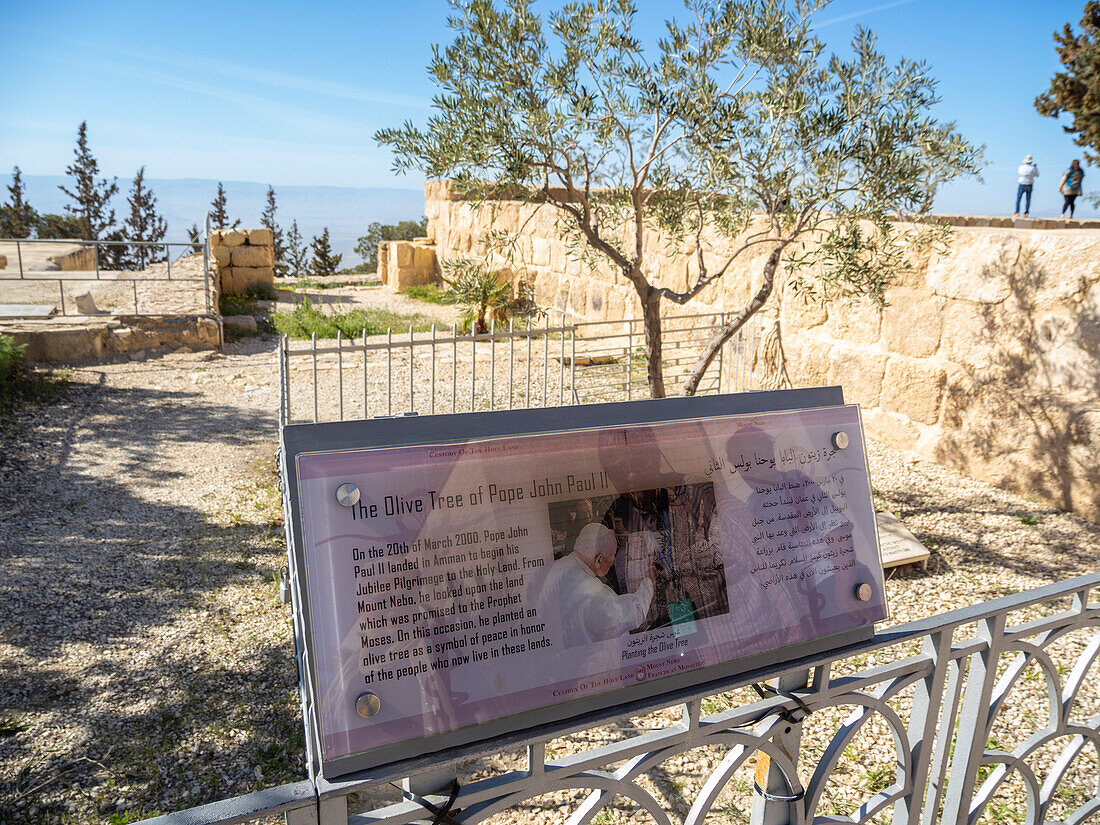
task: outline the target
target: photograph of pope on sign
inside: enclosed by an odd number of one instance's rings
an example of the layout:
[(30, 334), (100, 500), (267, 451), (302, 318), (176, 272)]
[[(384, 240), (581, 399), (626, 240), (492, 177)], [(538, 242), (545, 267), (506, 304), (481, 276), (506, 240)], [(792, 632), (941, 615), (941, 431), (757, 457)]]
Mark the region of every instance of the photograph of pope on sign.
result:
[[(696, 621), (728, 613), (729, 609), (724, 562), (715, 516), (715, 494), (713, 482), (685, 483), (682, 478), (660, 474), (658, 452), (632, 450), (631, 461), (617, 462), (616, 433), (608, 433), (600, 443), (601, 465), (618, 493), (550, 503), (548, 511), (555, 562), (545, 586), (545, 594), (557, 602), (563, 621), (564, 646), (571, 647), (670, 626), (677, 636), (694, 633)], [(629, 489), (630, 482), (644, 480), (669, 482), (668, 486)]]

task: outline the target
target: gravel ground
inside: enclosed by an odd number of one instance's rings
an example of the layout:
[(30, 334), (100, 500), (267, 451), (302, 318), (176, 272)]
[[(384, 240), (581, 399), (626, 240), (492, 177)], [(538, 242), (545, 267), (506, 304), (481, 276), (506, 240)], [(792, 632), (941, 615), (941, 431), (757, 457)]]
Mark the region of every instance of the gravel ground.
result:
[[(232, 344), (226, 354), (178, 353), (150, 360), (72, 368), (66, 399), (51, 406), (23, 409), (0, 421), (0, 603), (5, 608), (0, 640), (0, 823), (120, 823), (298, 779), (304, 774), (289, 612), (279, 601), (274, 576), (285, 560), (274, 460), (277, 401), (274, 340), (255, 337)], [(888, 578), (893, 624), (1020, 591), (1097, 569), (1100, 529), (1075, 517), (881, 447), (871, 446), (871, 470), (879, 505), (891, 510), (933, 551), (928, 567), (893, 571)], [(841, 772), (825, 813), (847, 811), (891, 770), (890, 746), (872, 742), (873, 727)], [(666, 764), (644, 781), (679, 815), (720, 754), (698, 751)], [(1039, 725), (1034, 702), (1042, 696), (1042, 680), (1030, 675), (993, 737), (1009, 746)], [(670, 711), (550, 744), (550, 752), (559, 756), (676, 720)], [(541, 812), (526, 806), (499, 819), (512, 822), (563, 822), (568, 799), (556, 796)], [(742, 776), (726, 791), (724, 821), (740, 822), (751, 777)], [(840, 713), (816, 714), (803, 752), (813, 756)], [(1082, 718), (1100, 713), (1100, 676), (1094, 672), (1082, 695)], [(515, 766), (517, 757), (506, 754), (468, 766), (471, 775), (487, 775)], [(625, 802), (600, 813), (600, 822), (645, 821)], [(1094, 752), (1074, 772), (1071, 795), (1097, 776)], [(1015, 822), (1021, 798), (1010, 789), (993, 821)], [(1086, 641), (1072, 638), (1056, 652), (1068, 662)], [(708, 712), (741, 699), (734, 694), (710, 700)], [(904, 714), (909, 692), (896, 703)]]

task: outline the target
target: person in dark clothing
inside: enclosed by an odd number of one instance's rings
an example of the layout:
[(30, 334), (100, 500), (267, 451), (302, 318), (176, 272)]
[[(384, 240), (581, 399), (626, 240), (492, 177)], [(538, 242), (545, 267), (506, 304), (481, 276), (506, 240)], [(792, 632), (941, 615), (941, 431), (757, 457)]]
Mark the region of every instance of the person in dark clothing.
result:
[(1084, 173), (1078, 160), (1074, 159), (1060, 180), (1060, 190), (1064, 198), (1064, 202), (1061, 217), (1065, 218), (1067, 210), (1072, 221), (1074, 214), (1075, 201), (1082, 192), (1082, 184)]

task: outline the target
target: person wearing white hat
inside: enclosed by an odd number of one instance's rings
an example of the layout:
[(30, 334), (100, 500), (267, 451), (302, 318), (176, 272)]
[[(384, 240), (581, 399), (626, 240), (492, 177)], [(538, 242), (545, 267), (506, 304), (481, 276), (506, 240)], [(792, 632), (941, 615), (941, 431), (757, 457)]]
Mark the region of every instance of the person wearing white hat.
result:
[(1024, 217), (1029, 217), (1030, 206), (1034, 181), (1039, 175), (1039, 171), (1032, 155), (1028, 154), (1023, 159), (1022, 163), (1018, 168), (1018, 187), (1014, 217), (1019, 217), (1021, 199), (1026, 196), (1025, 202)]

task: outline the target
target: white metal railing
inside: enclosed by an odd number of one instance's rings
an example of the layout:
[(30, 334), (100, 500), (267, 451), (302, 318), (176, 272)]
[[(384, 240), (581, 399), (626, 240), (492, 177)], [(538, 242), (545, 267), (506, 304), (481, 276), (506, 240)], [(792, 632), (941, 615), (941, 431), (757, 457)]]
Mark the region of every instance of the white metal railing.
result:
[[(1100, 603), (1096, 599), (1100, 575), (1096, 573), (879, 631), (873, 639), (665, 697), (665, 704), (682, 703), (678, 722), (648, 729), (636, 717), (654, 708), (639, 706), (601, 723), (618, 731), (612, 742), (556, 758), (546, 738), (515, 742), (525, 755), (521, 767), (476, 779), (469, 765), (442, 766), (460, 779), (447, 821), (475, 825), (500, 814), (537, 824), (540, 800), (551, 794), (573, 823), (645, 821), (699, 825), (705, 822), (798, 823), (903, 823), (925, 825), (989, 822), (1081, 824), (1100, 815)], [(450, 795), (429, 794), (355, 813), (355, 794), (365, 799), (399, 778), (380, 770), (335, 782), (295, 783), (157, 818), (157, 825), (248, 822), (283, 812), (289, 825), (398, 825), (434, 819), (421, 802), (444, 808)], [(1004, 741), (1002, 718), (1012, 707), (1024, 708), (1011, 741)], [(763, 683), (780, 686), (757, 698), (742, 688)], [(593, 721), (581, 720), (562, 735), (591, 729)], [(439, 773), (441, 767), (425, 757), (422, 769)], [(690, 772), (682, 771), (685, 758), (693, 760)]]
[[(413, 330), (351, 340), (343, 338), (297, 342), (285, 336), (280, 341), (280, 422), (341, 420), (382, 415), (451, 413), (592, 403), (648, 397), (642, 319), (554, 324), (548, 316), (540, 327), (494, 327), (482, 335), (459, 333), (456, 326), (417, 333)], [(715, 330), (728, 320), (724, 312), (666, 317), (662, 358), (668, 394), (674, 394)], [(759, 343), (758, 326), (750, 323), (723, 347), (699, 389), (700, 393), (744, 392), (758, 389), (755, 365)]]
[[(53, 306), (54, 311), (47, 316), (73, 317), (99, 314), (154, 315), (212, 315), (217, 292), (210, 278), (208, 232), (203, 243), (115, 241), (72, 239), (0, 239), (0, 254), (7, 258), (6, 266), (0, 269), (0, 303)], [(201, 267), (183, 260), (196, 252), (203, 252)], [(60, 268), (57, 259), (78, 256), (70, 268)], [(83, 306), (78, 291), (90, 296), (90, 302)], [(137, 250), (137, 261), (123, 257)]]

